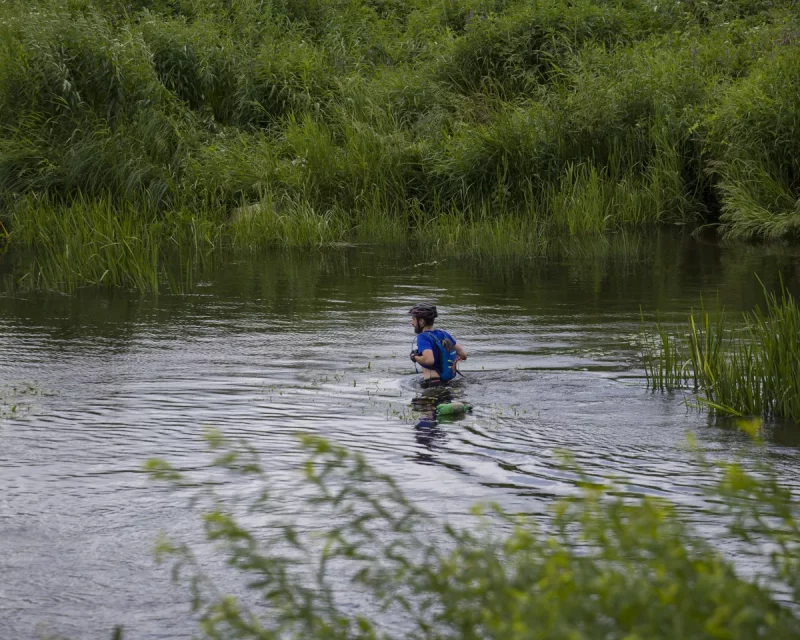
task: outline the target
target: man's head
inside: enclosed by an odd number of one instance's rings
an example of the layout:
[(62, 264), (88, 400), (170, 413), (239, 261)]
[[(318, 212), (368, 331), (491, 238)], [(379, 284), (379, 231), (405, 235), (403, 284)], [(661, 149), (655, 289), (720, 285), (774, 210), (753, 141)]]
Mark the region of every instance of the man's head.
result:
[(411, 322), (416, 334), (421, 333), (425, 328), (429, 328), (433, 326), (435, 319), (438, 315), (438, 313), (435, 305), (427, 303), (418, 303), (412, 307), (408, 313), (411, 317)]

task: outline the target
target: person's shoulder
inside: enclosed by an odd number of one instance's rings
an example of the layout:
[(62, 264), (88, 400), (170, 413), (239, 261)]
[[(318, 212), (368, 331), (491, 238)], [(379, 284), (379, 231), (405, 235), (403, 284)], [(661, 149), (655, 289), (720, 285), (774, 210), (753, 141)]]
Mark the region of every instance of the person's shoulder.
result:
[(447, 331), (443, 329), (438, 328), (430, 332), (423, 332), (430, 334), (427, 339), (431, 344), (436, 341), (441, 342), (447, 339), (451, 340), (455, 345), (456, 341), (455, 338)]
[(423, 345), (427, 345), (427, 347), (432, 348), (433, 344), (433, 338), (430, 334), (430, 332), (425, 331), (417, 335), (417, 344), (420, 351), (424, 350), (423, 349)]

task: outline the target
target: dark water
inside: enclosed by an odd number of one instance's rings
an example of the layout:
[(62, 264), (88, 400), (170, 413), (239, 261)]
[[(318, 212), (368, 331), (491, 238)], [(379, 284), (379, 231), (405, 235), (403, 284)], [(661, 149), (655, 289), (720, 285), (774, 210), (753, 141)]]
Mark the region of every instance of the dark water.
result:
[[(167, 568), (155, 566), (151, 550), (159, 529), (178, 536), (197, 536), (197, 524), (183, 502), (147, 480), (140, 467), (147, 458), (160, 455), (187, 469), (208, 464), (200, 434), (206, 425), (249, 439), (276, 472), (292, 472), (302, 458), (294, 436), (299, 432), (317, 433), (358, 450), (399, 479), (411, 498), (427, 509), (458, 522), (476, 501), (494, 500), (515, 511), (538, 515), (556, 497), (574, 490), (572, 479), (560, 470), (556, 451), (569, 448), (590, 474), (622, 476), (628, 493), (670, 497), (702, 532), (717, 527), (704, 508), (699, 489), (709, 481), (685, 447), (687, 431), (695, 434), (702, 449), (722, 458), (753, 448), (734, 430), (682, 405), (682, 396), (647, 393), (638, 357), (639, 310), (681, 323), (691, 307), (717, 295), (733, 316), (763, 300), (757, 272), (769, 290), (777, 286), (779, 272), (795, 290), (798, 284), (796, 253), (782, 249), (720, 247), (680, 235), (614, 240), (611, 245), (584, 249), (578, 257), (498, 264), (420, 259), (408, 251), (392, 252), (366, 247), (292, 256), (265, 255), (228, 262), (199, 274), (190, 294), (143, 297), (129, 293), (82, 291), (75, 295), (0, 296), (0, 638), (26, 639), (55, 632), (75, 638), (107, 638), (114, 624), (124, 624), (131, 638), (187, 638), (191, 633), (186, 592), (170, 583)], [(405, 311), (418, 299), (434, 299), (441, 308), (440, 325), (452, 332), (471, 354), (454, 394), (476, 407), (468, 418), (427, 430), (417, 429), (411, 402), (421, 392), (408, 357), (413, 337)], [(766, 454), (798, 485), (800, 429), (775, 424), (769, 431)]]

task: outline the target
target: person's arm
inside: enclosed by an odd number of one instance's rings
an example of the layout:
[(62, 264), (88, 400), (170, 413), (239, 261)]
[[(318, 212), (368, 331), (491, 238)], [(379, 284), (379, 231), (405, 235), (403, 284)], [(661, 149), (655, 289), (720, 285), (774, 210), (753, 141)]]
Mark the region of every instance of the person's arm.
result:
[(426, 349), (415, 357), (415, 361), (421, 365), (427, 368), (432, 368), (435, 362), (435, 358), (432, 349)]
[(455, 345), (455, 349), (457, 354), (460, 359), (465, 361), (467, 358), (467, 353), (466, 351), (460, 344), (456, 343)]

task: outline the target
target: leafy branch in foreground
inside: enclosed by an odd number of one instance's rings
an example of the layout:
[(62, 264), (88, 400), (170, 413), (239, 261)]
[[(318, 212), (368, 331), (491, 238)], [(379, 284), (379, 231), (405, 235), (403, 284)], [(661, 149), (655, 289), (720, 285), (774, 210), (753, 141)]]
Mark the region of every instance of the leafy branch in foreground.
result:
[(208, 441), (219, 454), (214, 465), (248, 478), (246, 486), (256, 488), (246, 500), (227, 498), (156, 460), (148, 465), (154, 476), (192, 494), (192, 505), (202, 511), (206, 538), (219, 546), (240, 582), (225, 594), (187, 545), (162, 541), (158, 553), (174, 558), (175, 578), (188, 578), (204, 638), (476, 638), (800, 638), (800, 620), (775, 590), (790, 588), (797, 602), (800, 535), (796, 502), (767, 467), (756, 476), (735, 464), (723, 465), (714, 494), (731, 524), (728, 534), (743, 541), (770, 542), (775, 551), (763, 557), (763, 574), (745, 581), (713, 546), (690, 531), (667, 501), (646, 497), (630, 501), (583, 477), (579, 495), (555, 502), (550, 515), (537, 524), (491, 508), (470, 527), (456, 527), (415, 508), (391, 478), (374, 470), (363, 457), (315, 437), (303, 437), (300, 445), (307, 455), (302, 482), (293, 487), (290, 501), (273, 492), (273, 486), (287, 486), (285, 475), (274, 483), (254, 450), (212, 432)]

